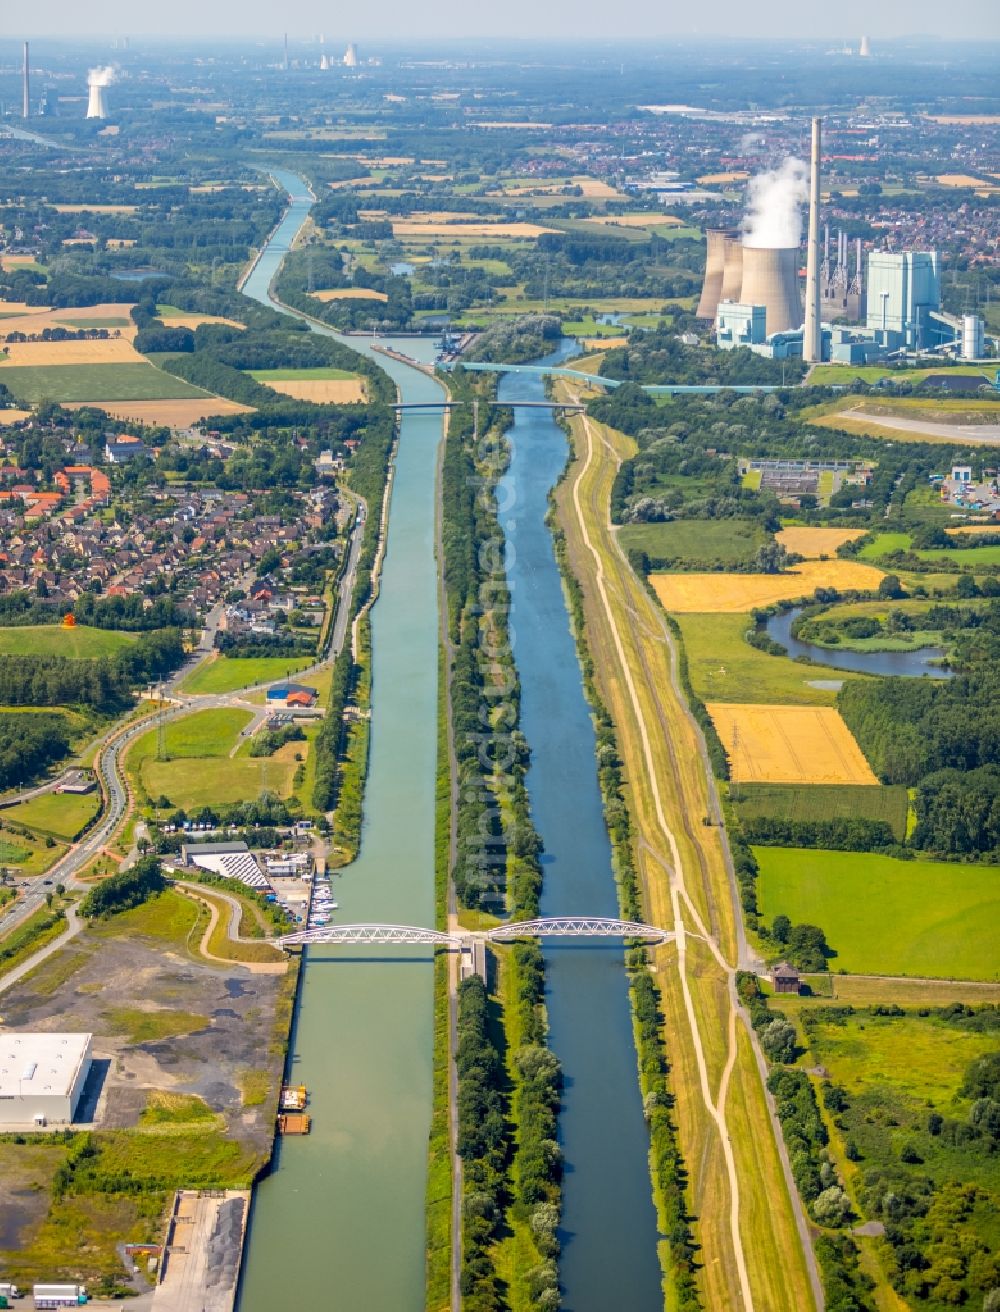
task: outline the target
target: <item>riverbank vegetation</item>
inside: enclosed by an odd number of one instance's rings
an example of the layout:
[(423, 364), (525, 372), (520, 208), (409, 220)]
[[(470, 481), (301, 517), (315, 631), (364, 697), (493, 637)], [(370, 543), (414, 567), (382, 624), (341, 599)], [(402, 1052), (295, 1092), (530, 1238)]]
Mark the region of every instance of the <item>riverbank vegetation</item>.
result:
[[(541, 884), (540, 841), (532, 825), (524, 779), (528, 750), (518, 729), (519, 689), (507, 625), (508, 602), (501, 529), (496, 514), (495, 486), (506, 465), (503, 414), (482, 435), (473, 431), (471, 407), (451, 412), (442, 465), (441, 526), (447, 633), (454, 655), (448, 681), (458, 779), (457, 846), (451, 874), (461, 909), (524, 920), (538, 916)], [(459, 1152), (463, 1159), (462, 1304), (469, 1309), (559, 1307), (557, 1267), (561, 1164), (556, 1127), (561, 1081), (557, 1060), (547, 1047), (542, 955), (537, 941), (514, 943), (496, 962), (496, 992), (478, 978), (464, 982), (460, 996), (459, 1043)], [(458, 371), (448, 379), (453, 395), (470, 399), (494, 381)]]

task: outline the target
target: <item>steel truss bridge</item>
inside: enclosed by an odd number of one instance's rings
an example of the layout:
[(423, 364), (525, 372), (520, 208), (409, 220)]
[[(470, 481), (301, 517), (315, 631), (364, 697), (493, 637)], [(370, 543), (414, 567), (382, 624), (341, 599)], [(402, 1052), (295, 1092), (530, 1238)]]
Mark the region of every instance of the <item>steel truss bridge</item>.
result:
[(598, 917), (550, 917), (521, 922), (505, 923), (484, 931), (462, 931), (448, 932), (420, 927), (378, 923), (331, 925), (298, 931), (275, 940), (283, 948), (310, 945), (423, 945), (460, 948), (478, 940), (496, 944), (507, 943), (528, 938), (637, 939), (649, 942), (662, 943), (674, 938), (673, 932), (643, 923)]

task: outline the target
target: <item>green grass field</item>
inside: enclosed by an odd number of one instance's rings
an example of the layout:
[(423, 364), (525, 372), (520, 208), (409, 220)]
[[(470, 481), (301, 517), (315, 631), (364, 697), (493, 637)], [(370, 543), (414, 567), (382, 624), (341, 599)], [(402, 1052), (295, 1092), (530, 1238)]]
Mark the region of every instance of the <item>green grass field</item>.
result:
[(189, 399), (201, 399), (211, 394), (146, 363), (42, 366), (14, 366), (0, 365), (0, 380), (19, 401), (29, 403), (52, 400), (64, 403)]
[(858, 553), (858, 559), (865, 560), (875, 560), (897, 551), (908, 551), (913, 540), (910, 534), (902, 532), (887, 532), (878, 534), (871, 542), (866, 544)]
[(682, 614), (677, 617), (687, 655), (690, 679), (695, 692), (703, 701), (778, 703), (813, 705), (833, 705), (836, 695), (836, 690), (809, 686), (814, 682), (849, 680), (855, 677), (848, 672), (800, 663), (785, 657), (773, 656), (752, 647), (744, 640), (744, 635), (753, 626), (749, 614)]
[(203, 663), (184, 681), (183, 692), (199, 694), (214, 694), (228, 692), (293, 675), (313, 662), (313, 658), (272, 657), (246, 658), (220, 656), (213, 660)]
[(831, 969), (859, 973), (990, 980), (1000, 978), (1000, 938), (995, 929), (1000, 920), (1000, 870), (996, 867), (901, 860), (879, 855), (804, 849), (754, 848), (760, 868), (758, 895), (762, 913), (768, 920), (781, 913), (794, 921), (820, 925), (837, 956), (830, 961)]
[(623, 549), (644, 551), (651, 560), (671, 560), (696, 565), (718, 563), (729, 566), (750, 561), (769, 536), (760, 525), (752, 521), (735, 519), (697, 521), (697, 525), (687, 521), (625, 525), (617, 533)]
[(862, 819), (887, 822), (899, 840), (905, 836), (908, 802), (906, 789), (902, 786), (807, 785), (797, 786), (774, 784), (730, 784), (730, 795), (739, 816), (746, 819), (775, 818), (797, 821), (820, 821), (836, 819)]
[(902, 370), (878, 366), (859, 366), (828, 364), (814, 367), (809, 378), (809, 385), (816, 386), (846, 383), (858, 379), (871, 383), (887, 378), (903, 383), (916, 383), (931, 374), (986, 374), (988, 369), (977, 365), (958, 365), (924, 369)]
[(78, 835), (88, 821), (99, 811), (102, 796), (96, 791), (85, 795), (47, 793), (3, 811), (0, 815), (4, 822), (23, 825), (43, 834), (50, 834), (57, 838), (72, 840)]
[(71, 628), (56, 624), (0, 627), (0, 655), (29, 656), (56, 655), (79, 659), (112, 655), (137, 639), (134, 634), (79, 625)]
[(150, 798), (168, 797), (171, 806), (191, 809), (218, 803), (230, 803), (256, 798), (262, 791), (272, 791), (285, 798), (291, 795), (296, 762), (290, 759), (229, 757), (230, 750), (239, 742), (240, 731), (253, 719), (251, 713), (234, 707), (202, 711), (167, 724), (164, 730), (164, 759), (158, 759), (157, 731), (153, 729), (138, 739), (126, 758), (130, 776), (141, 781), (142, 788)]
[(360, 377), (354, 372), (330, 367), (317, 367), (313, 368), (282, 368), (248, 371), (251, 377), (260, 382), (308, 380), (350, 380)]

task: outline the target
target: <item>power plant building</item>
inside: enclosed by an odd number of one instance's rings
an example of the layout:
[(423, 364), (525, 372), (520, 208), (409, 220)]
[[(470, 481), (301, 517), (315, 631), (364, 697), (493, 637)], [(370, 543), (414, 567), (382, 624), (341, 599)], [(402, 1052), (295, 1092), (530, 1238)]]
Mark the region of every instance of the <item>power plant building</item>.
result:
[(870, 252), (868, 260), (867, 291), (867, 329), (884, 334), (889, 349), (901, 347), (912, 350), (926, 349), (939, 343), (942, 338), (941, 325), (934, 326), (932, 317), (939, 313), (941, 304), (940, 281), (940, 258), (938, 252)]
[(716, 344), (721, 349), (734, 349), (764, 345), (766, 338), (766, 308), (762, 305), (754, 305), (726, 301), (719, 306), (716, 324)]
[(0, 1126), (64, 1124), (73, 1122), (91, 1066), (92, 1034), (86, 1033), (19, 1032), (6, 1030), (0, 1033)]

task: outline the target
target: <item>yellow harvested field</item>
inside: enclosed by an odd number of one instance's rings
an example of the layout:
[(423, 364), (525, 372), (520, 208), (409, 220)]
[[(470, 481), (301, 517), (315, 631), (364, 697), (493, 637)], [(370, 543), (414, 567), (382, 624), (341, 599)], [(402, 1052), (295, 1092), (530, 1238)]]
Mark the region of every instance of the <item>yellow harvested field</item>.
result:
[(700, 176), (696, 180), (701, 184), (705, 185), (730, 183), (744, 180), (749, 176), (747, 172), (743, 171), (731, 171), (727, 172), (712, 173)]
[(996, 534), (1000, 533), (1000, 522), (991, 522), (949, 527), (946, 532), (953, 535), (982, 534)]
[(119, 204), (87, 203), (89, 204), (57, 204), (52, 207), (58, 212), (67, 214), (80, 213), (132, 214), (138, 212), (138, 205)]
[(580, 339), (579, 345), (586, 351), (604, 351), (628, 345), (628, 337), (616, 337), (598, 338)]
[(937, 123), (942, 124), (965, 125), (993, 125), (1000, 124), (1000, 115), (983, 114), (983, 115), (969, 114), (971, 115), (931, 115), (925, 116)]
[(707, 708), (731, 762), (731, 777), (735, 782), (831, 785), (868, 785), (877, 786), (879, 782), (838, 711), (832, 707), (711, 703)]
[(866, 529), (844, 529), (798, 526), (782, 528), (776, 535), (776, 539), (788, 552), (798, 554), (808, 559), (817, 559), (822, 555), (834, 556), (839, 546), (865, 535)]
[[(475, 212), (438, 210), (439, 211), (412, 211), (398, 221), (405, 222), (432, 223), (478, 222), (484, 222)], [(371, 211), (373, 215), (387, 216), (388, 212), (384, 211)]]
[(528, 222), (496, 223), (424, 223), (404, 220), (393, 223), (393, 232), (395, 237), (484, 237), (532, 239), (547, 233), (557, 232), (556, 229)]
[(179, 429), (186, 428), (209, 416), (249, 413), (254, 408), (222, 398), (209, 397), (204, 399), (180, 400), (124, 401), (73, 403), (63, 403), (65, 409), (77, 409), (84, 405), (102, 410), (114, 418), (151, 426), (163, 426)]
[(4, 426), (11, 425), (31, 417), (32, 412), (27, 410), (15, 409), (0, 409), (0, 426)]
[(127, 249), (135, 247), (137, 243), (136, 239), (126, 238), (109, 238), (106, 242), (108, 249)]
[(5, 301), (0, 300), (0, 315), (7, 316), (23, 316), (49, 312), (47, 306), (29, 306), (25, 302)]
[(36, 335), (46, 328), (58, 327), (71, 328), (76, 321), (90, 322), (107, 318), (130, 321), (114, 328), (122, 337), (131, 340), (139, 330), (130, 319), (132, 303), (102, 303), (97, 305), (85, 307), (69, 307), (53, 310), (46, 307), (28, 307), (26, 314), (0, 319), (0, 340), (13, 332)]
[(169, 313), (159, 315), (166, 326), (187, 328), (193, 330), (204, 324), (218, 324), (244, 330), (246, 325), (235, 320), (221, 316), (207, 314), (189, 313), (180, 312), (175, 314)]
[(667, 611), (679, 613), (741, 613), (781, 601), (810, 596), (818, 588), (836, 588), (841, 591), (877, 589), (884, 572), (864, 563), (844, 560), (805, 561), (782, 574), (687, 573), (650, 575), (650, 580), (661, 603)]
[(95, 339), (43, 342), (10, 343), (5, 346), (6, 356), (5, 364), (17, 366), (49, 366), (103, 364), (130, 364), (143, 363), (144, 359), (136, 350), (126, 335), (104, 339)]
[(936, 180), (940, 185), (948, 187), (969, 187), (992, 188), (998, 185), (987, 180), (963, 174), (944, 174), (936, 176)]
[(311, 293), (313, 298), (325, 303), (336, 300), (372, 300), (384, 302), (388, 302), (388, 294), (379, 291), (361, 288), (324, 289)]
[(14, 268), (20, 266), (32, 264), (36, 262), (36, 257), (31, 254), (16, 254), (4, 253), (0, 259), (3, 268)]
[(266, 380), (265, 385), (276, 391), (293, 398), (323, 404), (348, 404), (364, 402), (367, 398), (363, 380), (359, 379), (318, 379)]

